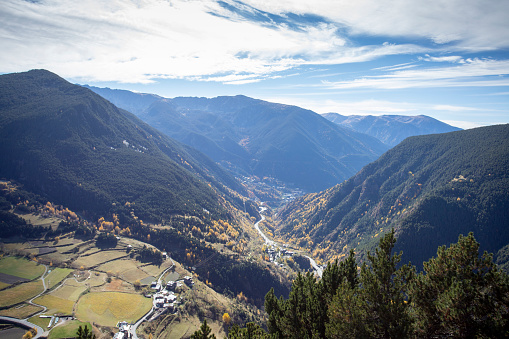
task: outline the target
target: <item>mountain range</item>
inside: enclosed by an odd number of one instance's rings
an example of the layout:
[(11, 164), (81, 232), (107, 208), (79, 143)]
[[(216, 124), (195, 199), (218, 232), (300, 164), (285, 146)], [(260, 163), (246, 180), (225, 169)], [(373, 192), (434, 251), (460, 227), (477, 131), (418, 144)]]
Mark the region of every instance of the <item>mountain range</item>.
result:
[(406, 138), (412, 136), (452, 132), (460, 129), (449, 125), (433, 118), (423, 115), (413, 116), (391, 115), (373, 116), (369, 115), (365, 116), (355, 115), (346, 116), (336, 113), (327, 113), (321, 115), (329, 120), (341, 126), (350, 128), (356, 131), (370, 135), (378, 139), (389, 146), (394, 147)]
[(130, 110), (144, 121), (175, 139), (199, 150), (237, 175), (264, 177), (273, 177), (287, 184), (291, 184), (308, 191), (318, 191), (348, 179), (365, 165), (374, 160), (389, 148), (374, 137), (345, 128), (331, 122), (314, 112), (294, 106), (272, 103), (243, 96), (207, 98), (185, 97), (166, 99), (155, 96), (105, 88), (88, 87), (121, 108)]
[(509, 238), (509, 170), (509, 125), (498, 125), (462, 131), (408, 138), (365, 167), (349, 180), (319, 193), (307, 195), (290, 203), (277, 217), (279, 236), (286, 241), (313, 251), (315, 255), (325, 260), (345, 256), (351, 248), (363, 255), (374, 248), (380, 236), (395, 228), (398, 239), (395, 249), (403, 251), (403, 262), (421, 263), (435, 254), (437, 247), (454, 243), (460, 234), (466, 235), (472, 231), (484, 249), (495, 254), (500, 264), (507, 263)]
[(104, 215), (115, 206), (122, 206), (127, 203), (136, 204), (137, 215), (145, 220), (158, 221), (175, 214), (204, 215), (204, 210), (224, 215), (226, 211), (219, 202), (221, 196), (241, 207), (242, 200), (236, 192), (247, 194), (239, 182), (215, 163), (198, 151), (175, 141), (146, 124), (127, 111), (120, 109), (88, 89), (71, 84), (54, 74), (44, 70), (34, 70), (26, 73), (0, 75), (0, 177), (13, 179), (24, 185), (26, 189), (44, 196), (52, 202), (62, 204), (93, 217)]

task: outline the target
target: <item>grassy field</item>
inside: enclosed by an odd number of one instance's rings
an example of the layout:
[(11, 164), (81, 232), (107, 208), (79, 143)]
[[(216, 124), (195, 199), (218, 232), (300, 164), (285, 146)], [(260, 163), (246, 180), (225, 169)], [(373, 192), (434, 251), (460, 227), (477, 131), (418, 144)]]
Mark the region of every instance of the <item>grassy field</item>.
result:
[(99, 252), (92, 254), (88, 256), (82, 256), (77, 259), (73, 264), (74, 267), (79, 267), (83, 266), (86, 268), (94, 267), (111, 260), (114, 260), (126, 256), (126, 252), (122, 251), (99, 251)]
[(53, 268), (49, 274), (45, 277), (45, 281), (48, 289), (50, 289), (57, 285), (59, 283), (73, 271), (71, 269), (61, 268)]
[(172, 261), (168, 259), (163, 262), (160, 266), (152, 265), (144, 265), (140, 267), (140, 268), (150, 276), (159, 276), (164, 270), (172, 265)]
[(87, 280), (87, 283), (92, 287), (97, 287), (102, 285), (105, 284), (106, 276), (106, 274), (105, 273), (97, 272), (92, 272), (92, 274), (89, 280)]
[(77, 318), (84, 321), (94, 322), (106, 326), (115, 326), (118, 321), (124, 320), (129, 322), (139, 320), (145, 313), (149, 311), (152, 305), (152, 299), (144, 297), (138, 294), (134, 294), (114, 292), (99, 292), (97, 293), (90, 293), (83, 296), (79, 301), (76, 314)]
[(0, 282), (0, 290), (1, 290), (8, 287), (9, 286), (11, 285), (6, 283)]
[(43, 274), (45, 269), (44, 266), (40, 265), (33, 261), (28, 260), (24, 258), (19, 258), (10, 256), (8, 257), (3, 257), (0, 261), (0, 272), (11, 275), (27, 279), (32, 280), (38, 277)]
[(101, 265), (97, 269), (105, 272), (109, 271), (116, 275), (118, 273), (121, 278), (133, 283), (137, 280), (141, 280), (149, 276), (149, 275), (138, 267), (139, 263), (133, 259), (120, 259)]
[(0, 310), (0, 315), (2, 316), (6, 316), (15, 318), (19, 319), (23, 319), (27, 318), (36, 313), (43, 310), (43, 308), (29, 304), (23, 304), (17, 306), (6, 309), (4, 309)]
[(45, 330), (46, 330), (48, 325), (49, 325), (50, 318), (42, 318), (38, 315), (28, 319), (31, 323), (35, 324), (41, 327)]
[(57, 228), (62, 219), (55, 217), (43, 217), (39, 215), (27, 214), (21, 214), (19, 216), (26, 220), (29, 224), (30, 223), (35, 226), (45, 226), (45, 227), (49, 226), (53, 229)]
[(51, 330), (49, 334), (48, 339), (53, 339), (68, 338), (75, 337), (79, 326), (88, 327), (91, 332), (92, 326), (87, 322), (83, 322), (76, 320), (70, 320), (72, 321), (67, 321), (63, 324), (56, 326)]
[(72, 314), (73, 308), (75, 302), (70, 300), (60, 298), (50, 294), (47, 294), (42, 296), (35, 299), (34, 302), (41, 305), (45, 306), (49, 309), (44, 314), (50, 315), (59, 314), (68, 315)]
[(38, 280), (34, 281), (25, 283), (0, 291), (0, 307), (4, 307), (16, 304), (22, 302), (31, 298), (44, 291), (42, 281)]
[(62, 286), (56, 289), (49, 294), (52, 296), (63, 299), (69, 300), (74, 302), (77, 301), (82, 292), (84, 292), (88, 287), (84, 284), (76, 283), (74, 279), (70, 279)]

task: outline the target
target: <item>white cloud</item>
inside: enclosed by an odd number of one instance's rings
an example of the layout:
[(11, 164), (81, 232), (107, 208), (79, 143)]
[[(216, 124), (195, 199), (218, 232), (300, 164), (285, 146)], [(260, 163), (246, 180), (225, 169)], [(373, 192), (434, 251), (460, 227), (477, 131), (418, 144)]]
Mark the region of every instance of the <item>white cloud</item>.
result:
[[(263, 15), (258, 9), (285, 17), (288, 13), (316, 15), (327, 19), (308, 22), (304, 20), (297, 23), (297, 28), (288, 23), (271, 21), (269, 16), (265, 16), (267, 22), (260, 22), (229, 10), (214, 0), (82, 0), (78, 1), (48, 0), (33, 2), (18, 0), (3, 0), (0, 9), (0, 46), (0, 72), (14, 72), (37, 68), (46, 68), (74, 81), (91, 82), (106, 81), (149, 83), (159, 79), (189, 79), (237, 84), (260, 81), (300, 65), (328, 65), (371, 61), (387, 55), (397, 55), (433, 52), (431, 48), (410, 44), (357, 45), (352, 39), (357, 34), (390, 37), (423, 37), (439, 43), (459, 41), (451, 45), (453, 49), (483, 50), (509, 46), (509, 30), (506, 17), (509, 7), (508, 1), (454, 0), (433, 0), (422, 2), (398, 0), (389, 3), (378, 0), (304, 0), (245, 0), (245, 6), (233, 0), (225, 1), (252, 15)], [(412, 80), (402, 72), (388, 78), (360, 78), (354, 83), (336, 83), (335, 86), (398, 88), (408, 86), (425, 86), (431, 82), (417, 71), (418, 79)], [(428, 55), (422, 60), (435, 61), (460, 62), (457, 56), (444, 56), (434, 57)], [(384, 70), (396, 72), (414, 68), (414, 64), (401, 64)], [(504, 79), (497, 79), (492, 84), (506, 83)], [(476, 62), (465, 60), (466, 65)]]
[(452, 126), (457, 127), (463, 129), (469, 129), (486, 126), (491, 125), (493, 124), (491, 123), (480, 122), (474, 121), (468, 121), (448, 120), (443, 120), (443, 122)]
[(442, 111), (458, 112), (471, 111), (480, 111), (480, 109), (472, 107), (459, 106), (449, 105), (436, 105), (432, 107), (433, 110)]
[(485, 50), (509, 47), (509, 24), (507, 18), (509, 11), (509, 2), (501, 0), (437, 0), (419, 1), (397, 0), (388, 2), (377, 0), (331, 0), (280, 0), (276, 1), (264, 0), (243, 0), (253, 6), (272, 13), (283, 13), (290, 12), (304, 14), (310, 13), (325, 17), (332, 21), (345, 25), (352, 33), (372, 36), (411, 37), (420, 37), (432, 40), (438, 44), (455, 42), (459, 48), (471, 50)]
[[(5, 0), (0, 9), (0, 41), (3, 51), (0, 57), (0, 71), (6, 72), (21, 71), (31, 68), (48, 68), (63, 76), (94, 81), (149, 82), (156, 78), (206, 77), (211, 75), (229, 73), (242, 73), (256, 75), (264, 75), (288, 69), (316, 58), (323, 60), (345, 46), (346, 40), (336, 34), (336, 26), (324, 23), (316, 25), (304, 26), (298, 31), (285, 26), (269, 27), (235, 17), (212, 0), (196, 1), (175, 0), (170, 2), (152, 0), (136, 1), (132, 0), (100, 1), (87, 0), (72, 2), (61, 0), (49, 0), (39, 3), (11, 0)], [(340, 52), (340, 58), (362, 59), (362, 49), (351, 53)], [(374, 54), (370, 49), (365, 54)], [(231, 16), (226, 19), (220, 15)]]
[(384, 75), (372, 76), (368, 76), (350, 81), (331, 82), (323, 81), (323, 85), (329, 88), (338, 89), (366, 88), (389, 89), (416, 88), (447, 87), (468, 87), (477, 86), (481, 87), (496, 86), (509, 86), (509, 68), (509, 60), (473, 59), (468, 59), (465, 63), (454, 66), (430, 68), (425, 69), (403, 70)]
[(300, 107), (311, 110), (320, 114), (333, 112), (345, 115), (379, 115), (392, 114), (413, 115), (417, 115), (417, 105), (413, 103), (399, 102), (395, 102), (379, 100), (347, 101), (343, 101), (327, 99), (323, 100), (311, 99), (306, 99), (303, 94), (297, 97), (267, 97), (263, 100), (280, 103), (299, 106)]
[[(214, 0), (191, 1), (181, 0), (164, 1), (152, 0), (121, 0), (109, 1), (85, 0), (79, 1), (51, 0), (32, 2), (17, 0), (4, 0), (0, 9), (0, 42), (3, 52), (0, 56), (0, 72), (24, 71), (33, 68), (44, 68), (49, 69), (65, 77), (80, 81), (108, 81), (148, 83), (160, 78), (191, 78), (201, 80), (214, 78), (221, 81), (217, 74), (248, 74), (257, 79), (304, 64), (322, 65), (371, 61), (382, 56), (415, 53), (426, 53), (429, 49), (410, 44), (388, 44), (368, 46), (356, 46), (347, 37), (338, 34), (338, 24), (334, 22), (302, 23), (295, 29), (284, 23), (266, 24), (247, 19), (222, 7)], [(255, 4), (264, 7), (264, 2)], [(337, 8), (329, 2), (331, 9)]]
[(425, 57), (419, 57), (419, 60), (425, 61), (436, 62), (449, 62), (453, 63), (458, 62), (464, 62), (461, 56), (450, 56), (434, 57), (427, 54), (426, 53)]

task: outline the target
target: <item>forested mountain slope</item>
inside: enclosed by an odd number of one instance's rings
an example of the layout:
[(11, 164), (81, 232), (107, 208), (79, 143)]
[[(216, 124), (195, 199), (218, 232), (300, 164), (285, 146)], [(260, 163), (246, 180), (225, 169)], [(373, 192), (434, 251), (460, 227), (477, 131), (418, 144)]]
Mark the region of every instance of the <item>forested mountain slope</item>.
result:
[(89, 90), (69, 83), (56, 75), (44, 70), (33, 70), (26, 73), (0, 75), (0, 177), (19, 181), (29, 190), (47, 197), (51, 201), (65, 205), (90, 217), (100, 216), (129, 202), (136, 206), (136, 214), (145, 220), (158, 221), (175, 214), (204, 215), (206, 210), (216, 217), (227, 213), (220, 203), (220, 194), (240, 206), (241, 202), (227, 186), (242, 192), (243, 188), (239, 183), (206, 156), (169, 138), (141, 121), (130, 113), (119, 109), (106, 100)]
[(286, 240), (315, 251), (315, 255), (327, 260), (338, 254), (343, 257), (352, 247), (361, 252), (372, 248), (380, 236), (394, 227), (398, 238), (396, 249), (403, 250), (403, 262), (421, 263), (431, 257), (438, 246), (453, 243), (460, 235), (473, 231), (483, 248), (496, 254), (501, 258), (505, 257), (505, 247), (509, 242), (509, 143), (509, 125), (499, 125), (449, 133), (412, 137), (407, 139), (364, 168), (356, 175), (344, 183), (317, 194), (308, 195), (291, 203), (278, 215), (279, 233)]
[(327, 113), (321, 115), (329, 120), (342, 126), (350, 128), (358, 132), (365, 133), (374, 137), (392, 147), (396, 145), (408, 137), (413, 136), (429, 134), (444, 133), (455, 131), (459, 131), (460, 129), (449, 125), (433, 118), (424, 115), (412, 116), (391, 115), (375, 116), (370, 115), (366, 116), (353, 115), (347, 116), (341, 115), (337, 113)]
[[(209, 98), (183, 97), (153, 101), (143, 112), (139, 109), (148, 97), (140, 95), (135, 112), (141, 119), (175, 139), (194, 147), (237, 174), (274, 177), (286, 183), (292, 184), (309, 191), (317, 191), (331, 186), (349, 178), (369, 162), (374, 160), (389, 148), (375, 138), (339, 126), (311, 111), (293, 106), (272, 103), (243, 96)], [(94, 88), (90, 88), (125, 109), (135, 106), (133, 102), (135, 94), (127, 98), (123, 92)]]

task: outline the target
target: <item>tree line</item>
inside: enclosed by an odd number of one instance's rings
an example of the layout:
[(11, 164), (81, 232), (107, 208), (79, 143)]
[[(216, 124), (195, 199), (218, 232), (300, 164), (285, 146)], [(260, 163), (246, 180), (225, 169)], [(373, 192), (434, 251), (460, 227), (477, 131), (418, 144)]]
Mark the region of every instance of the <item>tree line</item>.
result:
[(468, 236), (459, 236), (458, 242), (448, 247), (444, 246), (438, 248), (436, 256), (423, 264), (423, 271), (418, 273), (412, 264), (400, 265), (402, 252), (392, 253), (396, 239), (393, 229), (381, 239), (375, 252), (367, 255), (368, 260), (358, 267), (353, 250), (344, 261), (330, 263), (324, 271), (322, 279), (318, 280), (311, 274), (299, 274), (294, 281), (288, 298), (277, 298), (273, 289), (265, 296), (265, 309), (269, 318), (265, 325), (250, 323), (243, 327), (232, 325), (228, 338), (447, 338), (498, 338), (509, 337), (509, 276), (499, 269), (488, 252), (480, 254), (479, 245), (471, 232)]

